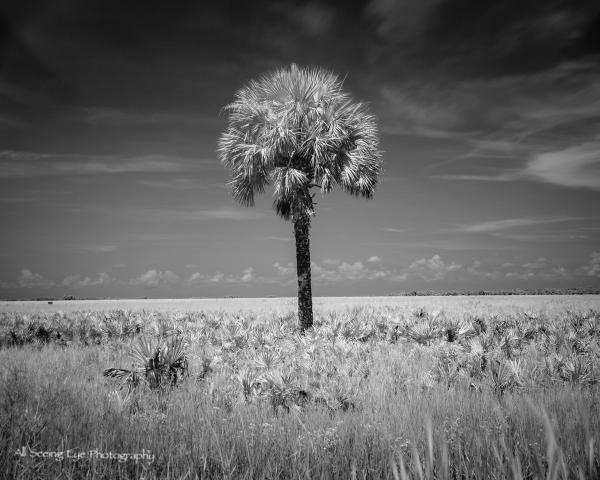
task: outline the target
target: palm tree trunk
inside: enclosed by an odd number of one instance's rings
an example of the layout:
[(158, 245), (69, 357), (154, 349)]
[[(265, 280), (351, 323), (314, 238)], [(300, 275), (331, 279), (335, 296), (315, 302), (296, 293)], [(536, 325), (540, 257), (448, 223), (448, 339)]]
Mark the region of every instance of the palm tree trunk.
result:
[(300, 329), (302, 333), (313, 326), (311, 278), (310, 244), (309, 239), (310, 217), (307, 215), (302, 215), (294, 221), (294, 229), (296, 245), (297, 274), (298, 280), (298, 313)]

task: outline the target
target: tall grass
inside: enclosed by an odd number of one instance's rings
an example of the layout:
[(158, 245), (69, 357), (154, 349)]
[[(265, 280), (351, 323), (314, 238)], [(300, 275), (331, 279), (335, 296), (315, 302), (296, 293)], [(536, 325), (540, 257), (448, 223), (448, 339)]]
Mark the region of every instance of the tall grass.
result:
[[(449, 317), (420, 310), (408, 314), (387, 308), (363, 308), (317, 314), (314, 332), (300, 337), (293, 314), (273, 316), (207, 312), (185, 315), (120, 312), (38, 316), (0, 315), (3, 346), (0, 352), (0, 475), (6, 478), (157, 478), (240, 478), (244, 479), (301, 478), (597, 478), (600, 474), (598, 438), (600, 431), (598, 378), (600, 373), (600, 313), (572, 313), (551, 317), (535, 314)], [(140, 335), (162, 337), (170, 334), (185, 340), (190, 374), (175, 386), (156, 389), (144, 381), (130, 391), (101, 373), (109, 367), (131, 368), (131, 353)], [(20, 457), (13, 453), (25, 445), (38, 452), (73, 449), (123, 453), (151, 451), (155, 461), (80, 460)]]

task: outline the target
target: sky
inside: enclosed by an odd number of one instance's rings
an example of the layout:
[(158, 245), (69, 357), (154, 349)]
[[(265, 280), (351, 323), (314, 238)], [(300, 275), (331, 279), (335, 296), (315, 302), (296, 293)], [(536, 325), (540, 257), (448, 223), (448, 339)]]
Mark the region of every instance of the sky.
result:
[(354, 100), (366, 102), (378, 119), (384, 168), (374, 199), (367, 201), (336, 192), (319, 198), (311, 229), (313, 295), (381, 295), (414, 290), (474, 290), (600, 287), (600, 4), (596, 1), (483, 0), (253, 1), (130, 1), (103, 0), (5, 1), (0, 5), (0, 298), (74, 297), (152, 297), (295, 296), (297, 291), (292, 225), (276, 216), (268, 190), (251, 209), (235, 205), (227, 186), (228, 173), (217, 161), (216, 145), (228, 119), (221, 108), (233, 100), (236, 90), (261, 74), (292, 63), (325, 67), (338, 74)]

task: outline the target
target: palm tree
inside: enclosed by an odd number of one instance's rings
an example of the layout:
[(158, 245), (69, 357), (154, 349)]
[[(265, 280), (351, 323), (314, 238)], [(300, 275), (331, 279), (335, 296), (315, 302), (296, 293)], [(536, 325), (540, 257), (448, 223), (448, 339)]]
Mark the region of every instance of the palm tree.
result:
[(313, 323), (309, 239), (310, 217), (315, 214), (312, 188), (319, 188), (324, 194), (330, 192), (336, 184), (349, 194), (370, 199), (373, 195), (382, 166), (376, 120), (363, 103), (355, 103), (348, 94), (342, 90), (342, 82), (332, 72), (319, 68), (301, 68), (293, 64), (288, 68), (281, 68), (252, 81), (237, 91), (233, 102), (224, 108), (229, 115), (227, 128), (219, 139), (218, 152), (221, 163), (230, 170), (232, 195), (240, 204), (253, 207), (255, 193), (262, 193), (267, 185), (274, 185), (274, 209), (283, 219), (292, 221), (295, 233), (298, 286), (298, 312), (301, 332), (311, 327)]

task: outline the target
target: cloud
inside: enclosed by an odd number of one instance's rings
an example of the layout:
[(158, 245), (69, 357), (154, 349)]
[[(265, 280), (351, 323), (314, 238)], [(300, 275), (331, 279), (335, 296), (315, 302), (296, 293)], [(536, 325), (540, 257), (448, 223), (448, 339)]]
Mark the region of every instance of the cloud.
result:
[(540, 154), (526, 164), (525, 175), (542, 182), (568, 187), (600, 190), (600, 141), (593, 141), (574, 146), (566, 149)]
[(360, 260), (351, 264), (344, 262), (338, 267), (338, 271), (342, 278), (353, 280), (357, 280), (363, 278), (367, 271), (364, 265)]
[(198, 115), (174, 112), (154, 111), (145, 112), (102, 107), (87, 107), (82, 110), (83, 116), (83, 121), (92, 125), (96, 125), (109, 126), (117, 128), (148, 126), (174, 126), (172, 125), (198, 127), (216, 123), (215, 116), (210, 115)]
[(68, 287), (75, 288), (80, 288), (94, 286), (105, 286), (117, 283), (117, 279), (111, 278), (106, 272), (100, 272), (96, 278), (91, 278), (87, 276), (83, 277), (82, 275), (76, 274), (68, 276), (61, 282), (61, 285)]
[(511, 271), (504, 274), (505, 278), (513, 280), (563, 280), (572, 278), (571, 272), (562, 266), (554, 266), (544, 270), (537, 268), (528, 268), (518, 271)]
[(27, 123), (15, 117), (4, 115), (0, 115), (0, 129), (9, 129), (23, 127), (27, 126)]
[(241, 273), (235, 274), (225, 274), (219, 271), (209, 274), (197, 272), (193, 273), (187, 280), (187, 283), (191, 285), (204, 284), (255, 284), (259, 283), (263, 284), (267, 283), (277, 283), (281, 281), (279, 279), (261, 276), (256, 274), (255, 269), (251, 267), (246, 267)]
[(0, 203), (11, 204), (19, 204), (37, 202), (41, 202), (46, 201), (46, 198), (30, 196), (13, 196), (11, 197), (4, 197), (0, 198)]
[(179, 283), (182, 280), (179, 276), (169, 270), (163, 271), (159, 271), (152, 269), (142, 274), (138, 277), (129, 281), (130, 285), (154, 288), (160, 286), (172, 286)]
[(210, 274), (204, 274), (197, 272), (195, 272), (188, 278), (187, 283), (191, 284), (206, 283), (219, 283), (223, 281), (225, 276), (222, 272), (217, 272)]
[(249, 209), (222, 207), (221, 208), (192, 210), (162, 210), (157, 212), (156, 210), (150, 211), (150, 215), (160, 214), (175, 219), (188, 221), (212, 219), (223, 220), (243, 221), (248, 220), (257, 220), (265, 217), (265, 214), (259, 211)]
[(600, 252), (594, 251), (590, 256), (590, 260), (588, 264), (582, 268), (583, 272), (588, 276), (595, 277), (600, 277)]
[[(240, 207), (239, 208), (229, 207), (218, 207), (210, 209), (202, 208), (194, 209), (188, 205), (185, 209), (134, 207), (125, 207), (121, 208), (117, 211), (113, 208), (101, 206), (87, 206), (83, 209), (76, 207), (70, 208), (70, 211), (79, 212), (86, 212), (93, 211), (97, 213), (114, 217), (114, 215), (121, 215), (128, 218), (134, 218), (155, 223), (157, 220), (168, 221), (193, 222), (207, 220), (227, 220), (236, 221), (257, 220), (267, 217), (265, 213), (256, 209)], [(187, 237), (183, 234), (179, 233), (147, 233), (131, 235), (130, 237), (136, 241), (171, 241)]]
[[(170, 242), (186, 238), (186, 235), (179, 233), (142, 233), (138, 234), (132, 235), (130, 237), (133, 242)], [(147, 210), (140, 211), (142, 212), (134, 211), (131, 212), (132, 216), (134, 215), (143, 214), (147, 216), (151, 216), (152, 212)], [(168, 215), (171, 211), (169, 211), (164, 215)]]
[(217, 272), (213, 274), (209, 276), (208, 275), (207, 281), (210, 283), (218, 283), (222, 281), (225, 277), (225, 275), (224, 274), (220, 272)]
[(464, 79), (454, 79), (446, 73), (423, 83), (422, 78), (380, 80), (377, 99), (383, 130), (387, 133), (445, 139), (452, 142), (455, 153), (444, 161), (425, 165), (424, 170), (434, 170), (433, 178), (450, 181), (507, 182), (514, 181), (540, 182), (579, 188), (600, 189), (600, 141), (597, 133), (600, 128), (600, 73), (597, 68), (597, 61), (579, 59), (563, 62), (535, 73), (530, 72)]
[(32, 288), (36, 287), (47, 288), (54, 286), (54, 282), (45, 278), (45, 277), (26, 268), (23, 268), (20, 273), (17, 279), (17, 286), (23, 288)]
[(590, 3), (586, 6), (561, 2), (522, 2), (518, 0), (507, 0), (483, 8), (479, 0), (371, 0), (366, 7), (367, 16), (373, 21), (378, 38), (378, 52), (382, 62), (391, 63), (397, 70), (404, 64), (406, 73), (423, 66), (430, 75), (440, 69), (451, 70), (457, 75), (491, 75), (503, 72), (529, 72), (547, 69), (559, 63), (566, 57), (580, 57), (597, 52), (598, 47), (594, 45), (595, 36), (589, 33), (596, 28), (598, 9)]
[(265, 237), (261, 237), (261, 239), (286, 242), (290, 242), (294, 239), (293, 238), (292, 236), (287, 237), (275, 236), (269, 236)]
[(445, 278), (450, 272), (454, 272), (462, 268), (462, 265), (453, 262), (448, 265), (437, 253), (430, 258), (423, 258), (416, 261), (411, 264), (408, 269), (411, 274), (418, 276), (427, 281), (441, 280)]
[(375, 21), (377, 32), (381, 38), (389, 39), (392, 35), (397, 43), (408, 43), (412, 41), (424, 40), (422, 36), (427, 17), (430, 15), (432, 8), (441, 2), (441, 0), (404, 1), (400, 0), (371, 0), (366, 7), (366, 12)]
[(466, 127), (464, 123), (465, 116), (462, 111), (463, 107), (457, 103), (449, 103), (443, 98), (438, 101), (435, 97), (439, 95), (436, 87), (405, 85), (400, 88), (395, 86), (386, 85), (381, 88), (379, 92), (380, 97), (379, 102), (381, 112), (383, 116), (382, 129), (387, 134), (411, 134), (425, 137), (442, 138), (465, 137), (463, 131)]
[(539, 258), (535, 260), (536, 261), (526, 263), (521, 266), (525, 269), (532, 270), (536, 270), (541, 269), (547, 266), (549, 261), (545, 258)]
[(372, 256), (367, 259), (367, 262), (375, 263), (379, 263), (383, 260), (380, 257), (376, 256)]
[(298, 3), (281, 0), (272, 4), (268, 7), (274, 14), (287, 20), (290, 23), (285, 25), (286, 31), (278, 39), (280, 43), (285, 44), (285, 34), (294, 33), (300, 33), (309, 38), (316, 38), (327, 34), (330, 30), (335, 19), (336, 11), (325, 3), (321, 2), (311, 1)]
[(549, 216), (547, 217), (523, 217), (507, 219), (486, 221), (479, 223), (467, 225), (461, 225), (458, 227), (458, 231), (468, 233), (488, 233), (495, 232), (522, 227), (573, 221), (582, 219), (581, 217), (565, 216)]
[(331, 260), (320, 264), (316, 262), (311, 262), (312, 275), (313, 279), (318, 282), (339, 281), (348, 281), (373, 280), (387, 277), (391, 273), (383, 269), (371, 268), (367, 266), (361, 261), (356, 261), (352, 263), (343, 261), (335, 263)]
[(507, 272), (498, 272), (500, 276), (507, 279), (516, 280), (564, 280), (573, 278), (573, 272), (562, 266), (556, 264), (545, 258), (541, 257), (534, 260), (524, 263), (519, 266), (512, 263), (505, 263), (500, 266), (503, 270), (510, 268), (511, 270)]
[(481, 269), (482, 263), (480, 260), (475, 259), (471, 264), (466, 267), (466, 273), (469, 275), (489, 279), (494, 279), (498, 277), (500, 273), (493, 271), (487, 271)]
[(141, 155), (135, 156), (113, 155), (57, 154), (5, 150), (0, 152), (0, 178), (39, 177), (47, 176), (115, 174), (140, 173), (169, 173), (196, 170), (201, 166), (205, 165), (205, 162), (181, 157), (158, 155)]
[(256, 279), (256, 275), (254, 269), (250, 267), (250, 268), (245, 269), (242, 273), (241, 281), (244, 282), (250, 282)]
[(166, 188), (176, 190), (196, 190), (202, 188), (206, 188), (206, 185), (194, 179), (188, 178), (174, 178), (172, 179), (141, 179), (136, 181), (136, 184), (152, 188)]
[(476, 175), (458, 174), (436, 175), (431, 177), (443, 180), (466, 181), (478, 181), (501, 182), (510, 181), (516, 178), (512, 175), (504, 173), (506, 174), (500, 174), (496, 176), (488, 175)]
[(569, 231), (564, 231), (549, 233), (496, 233), (495, 235), (502, 238), (524, 242), (570, 242), (589, 238), (588, 235), (580, 234), (571, 230)]
[(281, 264), (277, 262), (273, 264), (273, 265), (276, 270), (278, 275), (286, 276), (291, 275), (296, 273), (296, 269), (291, 262), (286, 265), (281, 265)]
[[(390, 271), (382, 269), (372, 268), (366, 265), (361, 261), (349, 262), (333, 259), (325, 259), (321, 262), (311, 262), (311, 277), (314, 282), (322, 282), (353, 281), (372, 280), (389, 277)], [(296, 273), (296, 268), (294, 264), (290, 262), (285, 265), (276, 262), (274, 266), (279, 277), (295, 277)], [(379, 263), (374, 261), (367, 261), (371, 263)], [(379, 257), (370, 257), (374, 259)]]
[(314, 2), (308, 2), (290, 11), (291, 16), (304, 32), (307, 35), (311, 37), (316, 37), (325, 33), (329, 30), (334, 19), (334, 11), (323, 4), (319, 4)]
[(338, 259), (334, 259), (326, 258), (327, 259), (323, 259), (322, 264), (328, 266), (336, 266), (336, 267), (342, 263), (342, 261)]
[(106, 244), (98, 244), (94, 245), (85, 245), (81, 247), (84, 250), (95, 253), (106, 253), (115, 251), (118, 247), (116, 245)]

